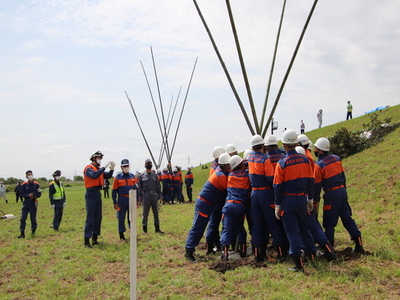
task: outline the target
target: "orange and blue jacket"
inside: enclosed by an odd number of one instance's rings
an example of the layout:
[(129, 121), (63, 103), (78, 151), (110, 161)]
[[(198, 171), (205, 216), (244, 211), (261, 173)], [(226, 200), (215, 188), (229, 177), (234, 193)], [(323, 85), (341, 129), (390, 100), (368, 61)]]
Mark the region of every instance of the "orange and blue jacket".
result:
[(172, 183), (173, 185), (177, 185), (180, 186), (182, 181), (182, 177), (180, 172), (174, 172), (171, 177), (172, 177)]
[(227, 194), (227, 183), (228, 179), (227, 178), (228, 174), (225, 170), (224, 172), (219, 166), (212, 175), (208, 179), (201, 190), (199, 195), (199, 199), (205, 202), (210, 205), (213, 205), (222, 201), (224, 202)]
[(346, 179), (343, 167), (340, 159), (337, 155), (331, 154), (324, 154), (319, 157), (314, 169), (315, 182), (315, 186), (314, 201), (319, 202), (320, 198), (321, 188), (326, 192), (337, 189), (341, 188), (346, 187)]
[(87, 191), (98, 191), (102, 189), (104, 181), (104, 179), (110, 179), (112, 176), (113, 172), (111, 169), (109, 172), (105, 172), (105, 168), (103, 167), (99, 168), (93, 165), (94, 164), (90, 164), (85, 167), (83, 172), (84, 178), (84, 184)]
[(273, 181), (274, 171), (273, 165), (272, 165), (270, 160), (268, 160), (268, 156), (261, 152), (256, 151), (252, 151), (247, 159), (249, 176), (252, 188), (255, 190), (271, 189)]
[(308, 158), (304, 155), (298, 153), (292, 149), (287, 152), (286, 156), (279, 161), (276, 166), (274, 180), (275, 204), (280, 205), (284, 196), (285, 195), (300, 196), (307, 195), (309, 200), (313, 198), (314, 190), (314, 175)]
[(250, 200), (251, 187), (249, 174), (247, 172), (240, 170), (230, 172), (228, 176), (227, 190), (227, 194), (226, 201), (229, 202), (238, 203), (249, 204)]
[(120, 197), (129, 197), (129, 191), (136, 188), (136, 181), (135, 176), (131, 173), (124, 173), (122, 172), (118, 174), (117, 175), (114, 179), (112, 190), (112, 199), (114, 204), (117, 204), (117, 195)]
[(194, 176), (192, 172), (190, 171), (188, 171), (185, 175), (185, 183), (188, 187), (189, 186), (193, 185), (194, 181)]
[(163, 171), (161, 175), (161, 181), (163, 185), (164, 188), (166, 188), (172, 183), (172, 179), (170, 173), (167, 171)]
[(219, 166), (219, 164), (217, 160), (218, 159), (214, 159), (212, 162), (210, 167), (209, 176), (211, 176)]

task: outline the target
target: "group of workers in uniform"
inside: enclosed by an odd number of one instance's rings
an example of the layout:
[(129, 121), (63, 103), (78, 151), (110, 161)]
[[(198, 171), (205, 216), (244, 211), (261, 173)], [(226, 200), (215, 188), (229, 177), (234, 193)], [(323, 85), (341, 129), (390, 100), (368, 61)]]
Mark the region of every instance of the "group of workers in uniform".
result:
[[(246, 239), (248, 235), (243, 224), (246, 217), (251, 238), (252, 253), (258, 263), (266, 260), (267, 248), (272, 236), (272, 247), (276, 249), (278, 254), (276, 258), (278, 262), (285, 261), (289, 254), (296, 265), (288, 270), (299, 272), (304, 270), (303, 260), (314, 262), (318, 245), (328, 260), (336, 260), (336, 254), (334, 248), (335, 228), (340, 218), (355, 244), (354, 252), (364, 253), (360, 231), (353, 219), (347, 196), (345, 175), (340, 157), (329, 153), (330, 143), (327, 138), (318, 138), (312, 151), (312, 143), (305, 134), (298, 135), (293, 129), (285, 130), (282, 141), (284, 149), (278, 149), (278, 142), (275, 136), (267, 136), (265, 140), (259, 135), (254, 135), (251, 139), (252, 149), (246, 150), (242, 158), (238, 156), (235, 147), (231, 144), (224, 148), (217, 146), (213, 151), (214, 160), (211, 165), (210, 175), (196, 200), (194, 219), (186, 241), (185, 259), (196, 263), (195, 250), (207, 228), (206, 237), (207, 255), (221, 251), (221, 260), (229, 260), (229, 247), (236, 243), (240, 257), (245, 257), (247, 248)], [(318, 212), (321, 190), (324, 192), (322, 227), (318, 220)], [(220, 237), (218, 229), (222, 219), (222, 231)], [(311, 151), (319, 160), (314, 161)]]
[[(42, 197), (42, 194), (39, 183), (34, 180), (33, 171), (31, 170), (26, 170), (26, 176), (27, 180), (18, 186), (18, 194), (16, 202), (18, 202), (18, 198), (21, 198), (22, 206), (20, 222), (20, 235), (17, 237), (21, 239), (25, 238), (26, 222), (28, 215), (30, 215), (31, 227), (31, 234), (35, 235), (38, 226), (37, 221), (37, 211), (39, 203), (38, 198)], [(66, 198), (64, 186), (60, 180), (61, 174), (60, 170), (53, 171), (53, 180), (49, 186), (49, 198), (51, 207), (54, 211), (54, 215), (52, 225), (51, 227), (56, 231), (58, 231), (63, 216), (63, 212), (66, 202)]]
[(193, 202), (192, 195), (192, 190), (194, 182), (194, 176), (191, 171), (192, 167), (188, 166), (187, 171), (183, 176), (180, 166), (176, 166), (171, 169), (166, 166), (163, 170), (159, 169), (157, 170), (157, 174), (162, 185), (162, 192), (163, 196), (162, 201), (163, 204), (173, 204), (178, 203), (182, 204), (186, 202), (183, 195), (183, 183), (186, 187), (186, 193), (188, 197), (188, 202), (191, 203)]

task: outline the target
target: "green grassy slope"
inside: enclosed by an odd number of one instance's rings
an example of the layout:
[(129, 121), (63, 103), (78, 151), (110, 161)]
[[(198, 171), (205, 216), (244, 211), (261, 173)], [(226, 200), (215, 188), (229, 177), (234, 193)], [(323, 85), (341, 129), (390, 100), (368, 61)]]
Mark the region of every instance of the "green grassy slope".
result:
[[(373, 254), (346, 261), (340, 260), (334, 263), (319, 262), (315, 269), (307, 264), (305, 274), (296, 274), (286, 271), (291, 263), (276, 264), (267, 263), (267, 267), (257, 268), (245, 263), (240, 267), (222, 274), (210, 269), (211, 265), (219, 261), (219, 256), (205, 256), (204, 240), (198, 247), (198, 264), (187, 263), (183, 256), (186, 237), (193, 218), (193, 204), (160, 206), (161, 227), (166, 233), (162, 235), (155, 234), (152, 225), (152, 215), (149, 220), (149, 234), (141, 233), (141, 210), (137, 212), (135, 223), (138, 228), (137, 291), (138, 299), (380, 299), (400, 299), (400, 224), (398, 210), (400, 199), (399, 140), (400, 128), (386, 137), (382, 144), (342, 161), (347, 173), (349, 200), (353, 210), (353, 216), (362, 231), (366, 250)], [(68, 201), (59, 233), (50, 228), (52, 214), (45, 188), (38, 212), (38, 228), (35, 238), (28, 234), (25, 240), (18, 239), (19, 218), (8, 221), (0, 220), (0, 293), (2, 299), (129, 299), (129, 243), (119, 242), (115, 212), (110, 199), (103, 199), (103, 221), (100, 239), (101, 245), (92, 249), (83, 248), (83, 227), (85, 219), (84, 189), (81, 185), (67, 188)], [(343, 125), (352, 130), (362, 130), (362, 124), (368, 122), (367, 115), (353, 120), (336, 124), (306, 133), (314, 141), (321, 136), (328, 136)], [(353, 245), (341, 223), (337, 225), (337, 251)], [(8, 193), (9, 205), (0, 200), (0, 210), (20, 216), (21, 204), (15, 202), (13, 195)], [(197, 195), (208, 175), (209, 170), (198, 167), (193, 170), (195, 177), (194, 195)], [(385, 116), (393, 116), (392, 122), (400, 122), (400, 105), (380, 113)]]

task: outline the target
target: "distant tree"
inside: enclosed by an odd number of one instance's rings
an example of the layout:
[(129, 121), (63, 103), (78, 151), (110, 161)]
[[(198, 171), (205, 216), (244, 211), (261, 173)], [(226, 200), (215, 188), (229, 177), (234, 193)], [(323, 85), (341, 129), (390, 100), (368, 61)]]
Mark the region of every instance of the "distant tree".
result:
[(83, 176), (77, 175), (73, 177), (73, 180), (76, 181), (83, 181)]

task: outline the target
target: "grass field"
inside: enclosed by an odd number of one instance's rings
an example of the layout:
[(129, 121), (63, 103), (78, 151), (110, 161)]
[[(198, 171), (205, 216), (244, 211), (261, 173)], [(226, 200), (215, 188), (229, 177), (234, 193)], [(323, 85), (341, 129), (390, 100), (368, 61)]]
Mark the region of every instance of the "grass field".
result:
[[(400, 191), (399, 184), (400, 180), (399, 163), (400, 129), (385, 137), (384, 143), (342, 161), (347, 175), (349, 197), (355, 219), (363, 234), (365, 248), (371, 255), (346, 255), (347, 248), (354, 245), (340, 223), (337, 228), (336, 248), (341, 254), (341, 260), (331, 263), (320, 260), (315, 267), (307, 265), (305, 273), (292, 273), (286, 270), (292, 263), (254, 265), (251, 256), (240, 263), (232, 262), (233, 269), (223, 273), (215, 271), (220, 255), (206, 256), (203, 241), (197, 249), (198, 262), (194, 264), (186, 261), (183, 256), (186, 237), (193, 218), (193, 204), (165, 205), (160, 207), (161, 229), (167, 233), (162, 235), (156, 234), (151, 226), (148, 235), (138, 230), (137, 299), (380, 299), (400, 299), (400, 223), (399, 219)], [(0, 299), (129, 299), (129, 243), (120, 242), (117, 230), (117, 222), (111, 199), (103, 199), (103, 230), (99, 240), (102, 244), (92, 249), (83, 248), (83, 227), (85, 219), (84, 192), (82, 185), (67, 187), (67, 204), (59, 233), (50, 228), (52, 220), (52, 212), (45, 187), (38, 211), (38, 229), (34, 238), (28, 233), (26, 239), (17, 239), (19, 232), (19, 219), (0, 221)], [(352, 120), (336, 124), (306, 133), (314, 142), (318, 137), (332, 135), (336, 129), (345, 126), (350, 130), (359, 131), (368, 120), (367, 115)], [(8, 194), (9, 204), (0, 199), (0, 210), (20, 216), (21, 204), (16, 203), (12, 194)], [(195, 180), (194, 195), (198, 193), (206, 179), (209, 169), (194, 168)], [(379, 113), (381, 118), (391, 116), (393, 122), (400, 122), (400, 107), (396, 106)], [(136, 218), (137, 227), (141, 229), (141, 213), (139, 209)]]

